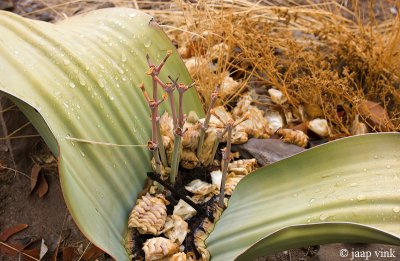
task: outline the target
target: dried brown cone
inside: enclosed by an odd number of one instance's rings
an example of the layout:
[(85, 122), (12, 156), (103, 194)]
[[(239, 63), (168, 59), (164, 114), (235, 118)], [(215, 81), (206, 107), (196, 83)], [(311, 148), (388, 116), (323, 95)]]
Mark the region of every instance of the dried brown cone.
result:
[(233, 115), (235, 118), (239, 118), (241, 117), (248, 112), (251, 107), (253, 107), (251, 104), (253, 101), (252, 97), (247, 93), (240, 98), (236, 106), (233, 110)]
[[(170, 169), (169, 167), (164, 167), (162, 164), (160, 167), (160, 174), (162, 179), (165, 180), (169, 177)], [(154, 156), (151, 161), (151, 165), (154, 172), (156, 172), (157, 168), (156, 170), (156, 162), (154, 158)]]
[(181, 156), (181, 160), (180, 164), (183, 168), (188, 169), (192, 169), (199, 165), (199, 161), (195, 153), (191, 150), (183, 149), (182, 152)]
[(161, 195), (152, 196), (148, 193), (140, 199), (137, 200), (136, 204), (131, 213), (129, 217), (128, 224), (128, 228), (136, 228), (140, 234), (149, 234), (158, 235), (164, 226), (167, 216), (166, 204), (170, 203)]
[(189, 123), (185, 124), (185, 130), (182, 137), (182, 145), (184, 149), (189, 149), (193, 151), (197, 148), (200, 134), (200, 124), (187, 124)]
[(211, 157), (213, 156), (212, 153), (213, 148), (215, 143), (217, 139), (217, 132), (215, 128), (210, 128), (206, 131), (206, 135), (201, 155), (199, 155), (199, 161), (203, 164), (204, 164), (212, 160)]
[(172, 255), (176, 254), (179, 250), (179, 246), (175, 243), (168, 239), (163, 237), (156, 237), (148, 239), (144, 244), (142, 248), (145, 254), (145, 260), (159, 260)]
[(166, 112), (161, 116), (160, 120), (160, 131), (162, 136), (168, 136), (172, 141), (174, 137), (173, 130), (173, 121), (171, 116)]
[(246, 175), (254, 171), (257, 164), (257, 160), (253, 158), (254, 159), (243, 159), (234, 161), (228, 164), (228, 170), (229, 172), (233, 172), (237, 175)]
[(248, 119), (239, 124), (235, 129), (235, 132), (244, 132), (248, 134), (250, 136), (256, 138), (267, 138), (270, 136), (269, 133), (269, 125), (268, 121), (264, 116), (264, 112), (257, 108), (253, 106), (251, 106), (248, 110)]
[(225, 195), (232, 195), (232, 194), (240, 180), (245, 176), (243, 175), (236, 175), (233, 173), (229, 173), (231, 174), (228, 174), (225, 185)]
[(306, 147), (308, 143), (308, 136), (303, 132), (299, 130), (284, 129), (280, 129), (275, 133), (282, 136), (284, 141), (288, 143), (291, 143), (301, 147)]

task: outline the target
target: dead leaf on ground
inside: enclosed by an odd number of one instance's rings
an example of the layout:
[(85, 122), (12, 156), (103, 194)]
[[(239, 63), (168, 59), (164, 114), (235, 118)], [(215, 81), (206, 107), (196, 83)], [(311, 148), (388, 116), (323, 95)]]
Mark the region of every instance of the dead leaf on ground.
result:
[[(57, 261), (59, 259), (57, 259), (60, 249), (61, 244), (63, 244), (67, 238), (71, 235), (71, 229), (63, 229), (59, 238), (56, 249), (54, 251), (52, 259), (53, 261)], [(68, 248), (66, 247), (62, 247), (63, 255), (64, 256), (64, 248)], [(65, 250), (67, 251), (67, 254), (65, 255), (69, 256), (68, 253), (69, 250)], [(64, 257), (63, 257), (64, 259), (65, 261), (66, 259)]]
[(360, 103), (358, 107), (358, 111), (361, 117), (365, 119), (371, 126), (373, 128), (379, 131), (391, 131), (395, 129), (394, 125), (391, 121), (386, 110), (379, 104), (371, 101), (365, 100)]
[[(19, 224), (7, 229), (0, 234), (0, 254), (7, 255), (13, 255), (21, 253), (22, 260), (37, 260), (41, 258), (41, 251), (43, 255), (48, 251), (43, 248), (44, 240), (42, 240), (42, 247), (40, 248), (24, 249), (26, 248), (35, 242), (34, 240), (30, 242), (24, 246), (23, 244), (19, 243), (10, 243), (6, 242), (10, 237), (20, 232), (29, 226), (26, 224)], [(46, 248), (47, 250), (47, 245)]]
[(21, 251), (23, 247), (20, 245), (19, 244), (7, 243), (0, 241), (0, 255), (7, 255), (11, 256), (21, 252)]
[(38, 188), (37, 191), (40, 198), (47, 194), (48, 190), (48, 183), (45, 176), (41, 171), (42, 170), (42, 166), (38, 164), (34, 164), (31, 171), (31, 194), (36, 187)]
[(88, 261), (93, 260), (97, 258), (101, 255), (104, 254), (104, 251), (100, 249), (93, 245), (91, 245), (84, 253), (82, 257), (84, 259), (82, 260)]
[(31, 170), (31, 194), (32, 192), (35, 188), (37, 184), (38, 180), (39, 174), (42, 168), (40, 165), (36, 164), (34, 164)]
[(21, 255), (22, 259), (28, 261), (36, 260), (40, 260), (40, 249), (36, 248), (31, 249), (21, 251), (27, 255)]
[(67, 247), (62, 248), (62, 252), (63, 260), (66, 261), (73, 261), (76, 256), (75, 250), (74, 247), (69, 246)]
[(43, 197), (47, 194), (48, 190), (48, 183), (44, 174), (42, 172), (39, 176), (39, 181), (38, 194), (41, 199)]
[(18, 224), (14, 226), (7, 229), (0, 234), (0, 241), (4, 242), (8, 240), (10, 237), (19, 232), (27, 228), (28, 226), (28, 224)]
[(19, 250), (22, 254), (22, 259), (30, 261), (31, 260), (41, 260), (48, 250), (48, 248), (44, 241), (44, 239), (40, 238), (36, 238), (26, 237), (21, 244), (21, 246)]
[(10, 243), (6, 243), (7, 240), (12, 236), (27, 228), (29, 226), (26, 224), (18, 224), (14, 226), (7, 229), (0, 234), (0, 254), (7, 255), (13, 255), (19, 252), (23, 249), (23, 246), (19, 244)]

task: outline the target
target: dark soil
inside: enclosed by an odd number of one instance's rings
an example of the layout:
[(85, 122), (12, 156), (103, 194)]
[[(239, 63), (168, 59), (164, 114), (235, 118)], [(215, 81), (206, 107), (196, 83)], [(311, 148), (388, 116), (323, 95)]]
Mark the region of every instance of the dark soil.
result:
[[(44, 260), (51, 260), (52, 253), (60, 245), (60, 249), (67, 246), (72, 246), (76, 248), (77, 254), (85, 249), (89, 242), (85, 238), (76, 227), (65, 205), (60, 186), (60, 182), (56, 167), (54, 167), (49, 169), (43, 169), (42, 171), (48, 183), (49, 187), (47, 194), (43, 198), (39, 198), (35, 189), (31, 194), (31, 184), (29, 168), (22, 170), (18, 170), (22, 173), (16, 173), (9, 169), (3, 169), (0, 173), (0, 231), (4, 231), (5, 229), (21, 223), (28, 224), (29, 228), (15, 235), (10, 242), (24, 242), (28, 240), (43, 239), (49, 249), (49, 253)], [(12, 168), (8, 152), (1, 152), (0, 157), (3, 167)], [(0, 256), (0, 260), (18, 260), (16, 256)], [(42, 147), (46, 145), (40, 140), (37, 146)], [(46, 155), (50, 156), (48, 150)]]

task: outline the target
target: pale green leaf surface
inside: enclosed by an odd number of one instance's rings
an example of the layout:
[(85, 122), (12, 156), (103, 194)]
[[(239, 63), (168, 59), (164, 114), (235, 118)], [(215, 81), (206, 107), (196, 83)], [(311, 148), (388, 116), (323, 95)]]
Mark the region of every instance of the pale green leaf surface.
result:
[[(135, 201), (137, 193), (142, 190), (146, 172), (150, 170), (149, 153), (145, 147), (122, 147), (97, 145), (68, 140), (67, 137), (119, 144), (146, 144), (151, 133), (148, 107), (137, 84), (143, 81), (147, 89), (151, 90), (151, 78), (144, 73), (147, 71), (146, 52), (157, 65), (170, 48), (175, 51), (165, 65), (160, 78), (167, 81), (167, 74), (175, 77), (180, 75), (180, 81), (189, 84), (191, 80), (183, 63), (169, 40), (159, 27), (149, 24), (151, 17), (135, 10), (122, 8), (100, 10), (81, 16), (73, 17), (55, 25), (26, 19), (7, 12), (0, 12), (0, 88), (11, 97), (29, 118), (49, 145), (54, 154), (59, 155), (59, 166), (62, 189), (66, 203), (75, 221), (83, 233), (95, 244), (119, 260), (128, 259), (123, 242), (127, 226), (127, 216)], [(202, 116), (201, 105), (195, 90), (190, 90), (185, 97), (185, 111), (194, 110)], [(162, 108), (168, 108), (166, 102)]]
[(229, 202), (227, 210), (223, 213), (214, 230), (206, 241), (207, 249), (211, 252), (212, 260), (233, 260), (239, 256), (238, 260), (245, 260), (296, 247), (316, 244), (340, 242), (376, 242), (400, 245), (400, 133), (387, 133), (351, 137), (326, 144), (309, 150), (271, 165), (262, 168), (244, 178), (238, 185)]

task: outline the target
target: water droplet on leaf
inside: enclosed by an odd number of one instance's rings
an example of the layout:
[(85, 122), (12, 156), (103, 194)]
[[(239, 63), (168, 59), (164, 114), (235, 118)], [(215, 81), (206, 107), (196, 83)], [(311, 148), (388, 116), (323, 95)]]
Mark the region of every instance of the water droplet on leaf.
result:
[(112, 66), (113, 64), (114, 68), (118, 69), (117, 70), (120, 74), (124, 74), (124, 70), (114, 61), (112, 61)]
[(358, 195), (357, 198), (359, 201), (365, 200), (366, 198), (366, 196), (364, 195)]
[(329, 215), (325, 213), (322, 213), (319, 218), (320, 218), (321, 221), (323, 221), (327, 219), (328, 217), (329, 219)]
[(148, 48), (150, 47), (152, 43), (150, 39), (146, 41), (145, 40), (144, 45), (147, 49)]
[(70, 82), (68, 84), (71, 88), (75, 88), (76, 87), (75, 84), (76, 83)]
[(86, 84), (85, 80), (82, 74), (78, 74), (79, 81), (82, 86), (85, 86)]
[(121, 57), (121, 61), (125, 63), (127, 60), (127, 58), (124, 52), (123, 54), (122, 52)]

